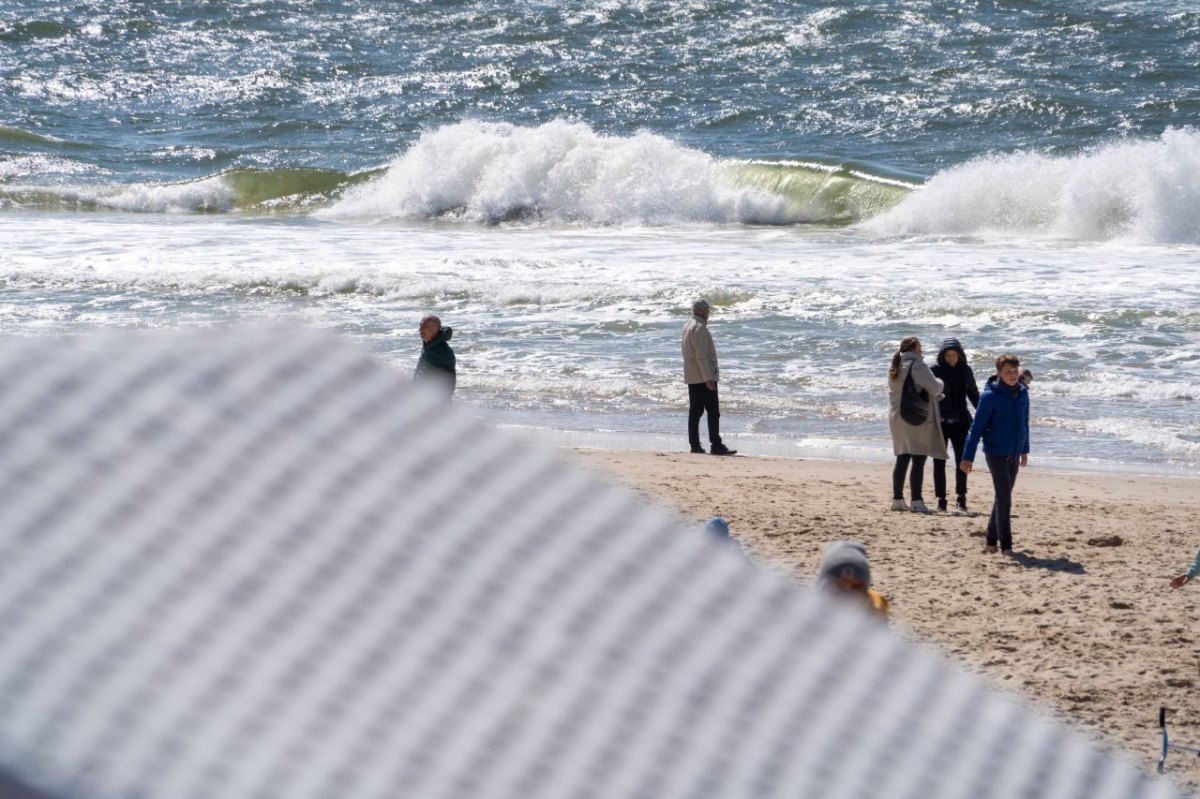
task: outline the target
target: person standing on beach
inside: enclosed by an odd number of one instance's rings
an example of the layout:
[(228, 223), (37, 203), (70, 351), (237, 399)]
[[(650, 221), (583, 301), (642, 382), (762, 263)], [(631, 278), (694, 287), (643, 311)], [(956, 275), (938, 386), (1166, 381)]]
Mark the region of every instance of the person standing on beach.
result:
[(996, 374), (988, 378), (977, 409), (977, 414), (969, 430), (960, 469), (965, 473), (971, 473), (978, 445), (982, 440), (986, 460), (993, 482), (995, 498), (987, 528), (986, 551), (993, 554), (998, 548), (1003, 554), (1013, 555), (1011, 521), (1012, 492), (1020, 468), (1027, 465), (1029, 448), (1029, 423), (1030, 407), (1028, 391), (1020, 379), (1020, 365), (1017, 356), (1005, 353), (996, 359)]
[(440, 318), (431, 314), (423, 317), (420, 322), (419, 333), (423, 343), (423, 348), (413, 375), (414, 381), (432, 383), (445, 390), (448, 395), (452, 395), (456, 387), (456, 360), (454, 352), (448, 343), (452, 336), (452, 327), (442, 327)]
[(688, 386), (689, 400), (688, 433), (691, 453), (705, 453), (699, 435), (699, 422), (702, 415), (707, 414), (708, 433), (711, 455), (732, 455), (737, 451), (729, 449), (722, 441), (719, 431), (718, 365), (716, 352), (712, 337), (707, 328), (710, 307), (706, 300), (700, 299), (693, 303), (691, 317), (682, 330), (682, 350), (684, 365), (684, 379)]
[[(928, 457), (947, 459), (946, 443), (940, 425), (937, 399), (943, 391), (942, 381), (936, 378), (924, 360), (919, 339), (913, 335), (903, 339), (893, 357), (889, 371), (889, 424), (896, 460), (893, 472), (893, 497), (892, 510), (933, 513), (923, 502), (922, 487), (925, 463)], [(901, 401), (905, 383), (910, 373), (917, 388), (927, 393), (927, 414), (922, 424), (913, 424), (905, 420), (901, 412)], [(903, 498), (903, 485), (911, 462), (910, 486), (911, 505), (906, 505)]]
[[(966, 438), (972, 419), (967, 403), (976, 408), (979, 402), (979, 393), (974, 374), (967, 361), (966, 354), (957, 338), (947, 338), (942, 342), (937, 358), (937, 363), (931, 368), (932, 374), (943, 382), (943, 394), (938, 404), (943, 438), (949, 441), (955, 456), (955, 463), (961, 461)], [(947, 511), (947, 496), (946, 459), (935, 458), (933, 474), (938, 511)], [(955, 467), (956, 506), (959, 511), (966, 512), (967, 473)]]

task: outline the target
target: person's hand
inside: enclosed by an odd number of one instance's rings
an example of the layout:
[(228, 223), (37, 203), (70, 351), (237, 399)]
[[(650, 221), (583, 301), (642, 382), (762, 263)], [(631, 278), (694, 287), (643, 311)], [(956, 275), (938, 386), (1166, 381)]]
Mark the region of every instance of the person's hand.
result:
[(971, 461), (964, 460), (960, 462), (959, 467), (962, 472), (969, 474), (972, 472), (973, 464)]
[(713, 391), (717, 391), (717, 382), (714, 380), (706, 381), (706, 385), (709, 390)]
[(1187, 584), (1190, 580), (1189, 576), (1186, 574), (1181, 574), (1171, 579), (1170, 584), (1172, 588), (1180, 588)]
[(1020, 466), (1023, 467), (1027, 466), (1028, 460), (1028, 453), (1022, 453), (1020, 460)]

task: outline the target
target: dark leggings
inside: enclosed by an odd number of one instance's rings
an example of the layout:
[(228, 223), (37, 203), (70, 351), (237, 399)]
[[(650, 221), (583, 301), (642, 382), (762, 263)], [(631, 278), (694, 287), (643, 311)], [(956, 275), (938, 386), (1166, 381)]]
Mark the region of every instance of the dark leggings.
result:
[[(954, 456), (954, 466), (956, 494), (964, 497), (967, 493), (967, 474), (958, 468), (969, 429), (969, 424), (961, 422), (942, 423), (942, 431), (945, 438), (949, 440)], [(948, 461), (934, 458), (933, 463), (933, 476), (935, 495), (938, 499), (945, 499), (947, 495), (946, 465)]]
[(922, 501), (922, 485), (925, 465), (927, 456), (923, 455), (915, 455), (903, 454), (896, 456), (896, 462), (893, 472), (893, 498), (898, 500), (903, 499), (903, 488), (905, 475), (908, 470), (910, 460), (912, 467), (910, 477), (910, 492), (912, 501)]

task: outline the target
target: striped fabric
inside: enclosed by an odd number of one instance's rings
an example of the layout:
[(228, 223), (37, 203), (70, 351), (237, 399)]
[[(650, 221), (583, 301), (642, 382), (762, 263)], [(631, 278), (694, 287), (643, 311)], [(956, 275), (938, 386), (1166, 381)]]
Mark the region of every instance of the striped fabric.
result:
[(0, 350), (0, 599), (0, 794), (26, 799), (450, 799), (910, 797), (1167, 797), (1175, 792), (872, 623), (753, 568), (678, 520), (459, 411), (346, 344), (324, 334), (276, 329), (110, 335), (72, 341), (10, 340)]

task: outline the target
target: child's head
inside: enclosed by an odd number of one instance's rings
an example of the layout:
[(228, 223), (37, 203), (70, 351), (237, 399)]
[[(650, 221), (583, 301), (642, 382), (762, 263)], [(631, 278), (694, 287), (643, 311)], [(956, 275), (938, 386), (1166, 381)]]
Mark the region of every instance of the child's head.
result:
[(816, 584), (821, 589), (840, 596), (865, 596), (870, 584), (870, 569), (865, 550), (862, 544), (851, 541), (839, 540), (826, 543), (818, 570)]
[(1028, 387), (1033, 380), (1033, 376), (1032, 372), (1028, 369), (1024, 369), (1020, 371), (1020, 376), (1019, 378), (1021, 383)]
[(1016, 385), (1020, 377), (1020, 363), (1018, 357), (1012, 354), (1002, 354), (995, 359), (996, 373), (999, 380), (1010, 387)]

